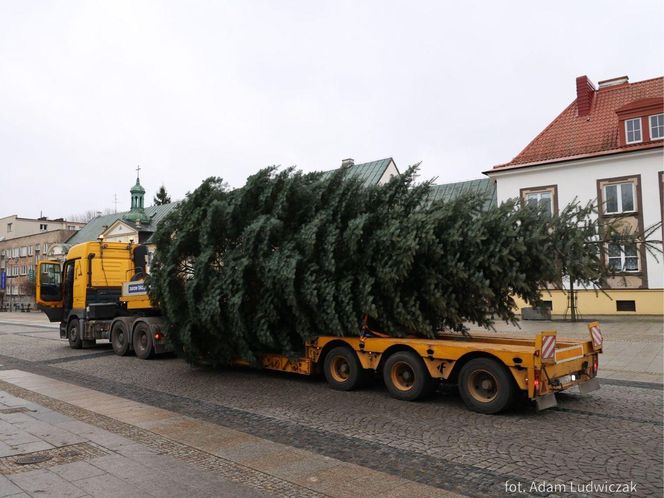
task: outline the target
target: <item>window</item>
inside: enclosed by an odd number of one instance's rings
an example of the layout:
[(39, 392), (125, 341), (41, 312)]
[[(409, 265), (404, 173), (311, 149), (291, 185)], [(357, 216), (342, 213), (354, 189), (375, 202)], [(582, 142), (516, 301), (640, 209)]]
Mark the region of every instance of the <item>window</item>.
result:
[(617, 300), (616, 303), (616, 311), (623, 312), (635, 312), (636, 310), (636, 305), (634, 300)]
[(48, 227), (48, 225), (46, 224), (40, 224), (40, 230), (42, 231), (46, 231)]
[(547, 185), (545, 186), (533, 186), (520, 189), (520, 196), (523, 205), (541, 210), (551, 217), (554, 214), (558, 213), (557, 190), (557, 185)]
[(649, 117), (650, 127), (650, 139), (653, 140), (660, 139), (664, 138), (664, 114), (657, 114)]
[(544, 192), (536, 192), (526, 193), (526, 201), (527, 205), (536, 208), (538, 208), (546, 212), (550, 217), (553, 213), (553, 197), (551, 192), (548, 191)]
[(626, 143), (637, 143), (642, 141), (641, 126), (641, 118), (636, 118), (634, 119), (629, 119), (625, 121), (625, 131)]
[(637, 249), (635, 244), (631, 244), (621, 245), (613, 243), (608, 245), (608, 266), (610, 270), (617, 272), (638, 272), (638, 258)]
[(630, 182), (626, 183), (623, 183), (607, 185), (604, 188), (604, 192), (605, 214), (615, 214), (628, 212), (632, 212), (635, 210), (634, 193), (634, 184)]
[(7, 223), (7, 232), (11, 232), (12, 230), (12, 228), (13, 224), (11, 223)]
[(25, 246), (21, 247), (20, 246), (20, 251), (19, 253), (20, 257), (26, 257), (28, 254), (28, 248)]

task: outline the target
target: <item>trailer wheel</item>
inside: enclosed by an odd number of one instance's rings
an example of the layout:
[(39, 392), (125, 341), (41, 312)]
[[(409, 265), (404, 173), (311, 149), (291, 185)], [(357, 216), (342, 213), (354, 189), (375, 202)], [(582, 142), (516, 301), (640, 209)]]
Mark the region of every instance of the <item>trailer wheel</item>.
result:
[(128, 354), (129, 350), (129, 339), (127, 330), (125, 325), (120, 321), (116, 321), (118, 322), (114, 323), (111, 332), (111, 341), (113, 350), (116, 354), (120, 356), (124, 356)]
[(461, 397), (468, 408), (479, 413), (493, 414), (503, 411), (511, 405), (515, 396), (514, 385), (509, 373), (501, 363), (489, 358), (475, 358), (464, 365), (460, 373), (458, 385)]
[(69, 344), (72, 349), (81, 349), (83, 346), (79, 325), (79, 319), (73, 319), (68, 323), (67, 330), (67, 336)]
[(325, 357), (324, 364), (324, 375), (330, 387), (337, 390), (350, 391), (362, 385), (365, 379), (365, 372), (354, 351), (344, 346), (338, 346), (329, 351)]
[(429, 395), (434, 391), (436, 384), (429, 374), (420, 357), (411, 351), (399, 351), (389, 356), (383, 367), (383, 376), (384, 382), (389, 392), (394, 398), (407, 401), (413, 401)]
[(133, 348), (136, 354), (136, 356), (142, 359), (148, 359), (152, 357), (154, 353), (154, 348), (149, 326), (143, 322), (139, 322), (135, 327), (133, 333)]

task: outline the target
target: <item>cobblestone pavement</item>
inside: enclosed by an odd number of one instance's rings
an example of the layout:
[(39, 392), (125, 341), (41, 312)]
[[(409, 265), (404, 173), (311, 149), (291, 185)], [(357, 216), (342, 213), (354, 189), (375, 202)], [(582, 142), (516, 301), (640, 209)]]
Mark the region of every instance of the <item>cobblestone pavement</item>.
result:
[[(558, 409), (538, 413), (524, 405), (503, 416), (485, 416), (466, 411), (454, 389), (448, 388), (423, 403), (403, 403), (390, 398), (379, 382), (367, 389), (349, 393), (332, 391), (320, 380), (241, 369), (214, 371), (190, 367), (174, 357), (145, 362), (132, 357), (119, 358), (109, 353), (109, 347), (101, 344), (92, 349), (73, 351), (57, 338), (57, 330), (0, 324), (0, 368), (24, 370), (167, 409), (284, 444), (441, 488), (472, 496), (508, 495), (519, 483), (525, 494), (546, 495), (603, 494), (578, 488), (589, 483), (635, 484), (638, 496), (662, 496), (662, 384), (629, 379), (635, 363), (626, 365), (626, 376), (602, 381), (602, 389), (589, 395), (570, 394), (560, 395)], [(653, 328), (650, 349), (661, 348), (661, 329), (649, 322), (644, 326)], [(609, 335), (630, 339), (623, 324), (608, 325)], [(531, 487), (531, 481), (540, 482), (541, 493)]]

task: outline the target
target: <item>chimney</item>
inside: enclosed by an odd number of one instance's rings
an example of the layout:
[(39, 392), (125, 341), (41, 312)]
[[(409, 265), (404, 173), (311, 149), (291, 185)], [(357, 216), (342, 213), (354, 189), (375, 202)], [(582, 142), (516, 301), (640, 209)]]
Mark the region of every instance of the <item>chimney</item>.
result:
[(593, 83), (585, 75), (576, 78), (577, 100), (577, 111), (579, 117), (588, 115), (590, 111), (593, 98), (596, 89)]
[(342, 163), (341, 166), (342, 168), (346, 167), (350, 167), (354, 165), (354, 159), (350, 158), (346, 158), (348, 159), (342, 159)]

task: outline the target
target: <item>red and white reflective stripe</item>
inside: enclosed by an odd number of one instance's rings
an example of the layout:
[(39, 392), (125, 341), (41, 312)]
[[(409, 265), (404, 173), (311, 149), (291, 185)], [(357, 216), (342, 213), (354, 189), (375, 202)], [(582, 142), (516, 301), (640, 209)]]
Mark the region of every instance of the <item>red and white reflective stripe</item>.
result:
[(601, 346), (603, 342), (603, 337), (601, 331), (598, 326), (593, 326), (591, 329), (591, 333), (594, 345), (597, 346)]
[(545, 335), (542, 339), (542, 359), (546, 359), (554, 357), (555, 352), (556, 340), (556, 335)]

